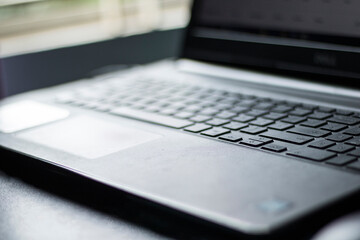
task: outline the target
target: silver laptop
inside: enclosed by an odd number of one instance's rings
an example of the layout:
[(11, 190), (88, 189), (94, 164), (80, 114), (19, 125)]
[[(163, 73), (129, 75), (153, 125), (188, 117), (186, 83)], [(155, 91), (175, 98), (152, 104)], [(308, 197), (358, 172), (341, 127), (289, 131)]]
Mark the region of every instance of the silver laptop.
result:
[(190, 23), (187, 29), (181, 59), (168, 60), (76, 81), (63, 85), (22, 94), (3, 100), (0, 109), (0, 143), (1, 147), (30, 157), (45, 164), (74, 173), (185, 214), (246, 234), (266, 235), (275, 232), (300, 219), (358, 192), (360, 188), (360, 33), (359, 1), (341, 1), (225, 0), (197, 0), (194, 4)]

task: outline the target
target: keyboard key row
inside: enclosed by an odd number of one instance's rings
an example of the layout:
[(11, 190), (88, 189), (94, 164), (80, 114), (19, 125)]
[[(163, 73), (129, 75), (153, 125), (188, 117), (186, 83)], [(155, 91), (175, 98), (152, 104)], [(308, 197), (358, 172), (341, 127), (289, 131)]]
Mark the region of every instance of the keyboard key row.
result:
[(113, 114), (131, 118), (140, 120), (153, 123), (178, 129), (186, 127), (193, 124), (193, 122), (187, 120), (179, 119), (173, 117), (165, 116), (153, 113), (143, 111), (130, 108), (126, 107), (119, 107), (110, 112)]
[[(130, 86), (115, 89), (102, 87), (101, 91), (83, 90), (71, 97), (65, 97), (61, 101), (72, 105), (100, 111), (108, 111), (113, 114), (136, 119), (199, 134), (210, 137), (254, 147), (260, 147), (264, 150), (316, 161), (325, 161), (330, 164), (340, 166), (351, 165), (355, 170), (360, 156), (360, 114), (351, 111), (307, 104), (303, 104), (253, 96), (194, 86), (166, 84), (155, 84), (142, 81)], [(303, 144), (302, 149), (298, 150), (298, 146)]]
[(313, 138), (285, 132), (275, 131), (271, 131), (271, 130), (261, 134), (259, 135), (261, 136), (277, 140), (291, 143), (296, 144), (304, 144), (313, 140)]

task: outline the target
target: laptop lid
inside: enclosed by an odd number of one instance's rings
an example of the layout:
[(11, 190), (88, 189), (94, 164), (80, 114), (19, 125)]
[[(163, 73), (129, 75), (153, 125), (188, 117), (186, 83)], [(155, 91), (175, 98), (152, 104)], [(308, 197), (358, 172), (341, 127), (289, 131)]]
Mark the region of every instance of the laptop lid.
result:
[(186, 58), (230, 65), (252, 67), (295, 75), (304, 74), (310, 74), (312, 81), (317, 81), (323, 83), (340, 85), (360, 89), (360, 15), (358, 11), (360, 7), (360, 1), (350, 0), (341, 0), (337, 1), (329, 0), (250, 0), (194, 0), (192, 15), (187, 31), (182, 57)]

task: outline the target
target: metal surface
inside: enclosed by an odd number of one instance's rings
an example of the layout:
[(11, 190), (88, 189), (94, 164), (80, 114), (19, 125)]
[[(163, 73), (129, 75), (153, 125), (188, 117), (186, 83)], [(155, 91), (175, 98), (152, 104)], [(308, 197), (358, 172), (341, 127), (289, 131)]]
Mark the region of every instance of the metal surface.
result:
[[(163, 127), (110, 115), (63, 106), (71, 112), (70, 119), (75, 116), (86, 115), (114, 124), (149, 132), (163, 137), (95, 159), (85, 159), (65, 151), (57, 150), (34, 142), (22, 140), (18, 135), (29, 134), (27, 130), (13, 134), (0, 134), (0, 145), (68, 170), (92, 179), (189, 214), (242, 232), (254, 234), (263, 234), (271, 232), (287, 223), (360, 189), (360, 175), (345, 172), (247, 148), (196, 137)], [(176, 74), (172, 64), (165, 62), (148, 67), (156, 75), (168, 76), (172, 71), (172, 80), (186, 82), (242, 92), (262, 94), (297, 101), (302, 98), (282, 94), (265, 92), (238, 81), (211, 79), (200, 76)], [(31, 98), (38, 101), (51, 103), (55, 93), (86, 84), (86, 80), (66, 85), (22, 95), (8, 100), (8, 102)], [(305, 102), (318, 103), (309, 97)], [(324, 93), (323, 101), (331, 102)], [(137, 70), (132, 70), (137, 74)], [(42, 127), (37, 128), (41, 131)]]

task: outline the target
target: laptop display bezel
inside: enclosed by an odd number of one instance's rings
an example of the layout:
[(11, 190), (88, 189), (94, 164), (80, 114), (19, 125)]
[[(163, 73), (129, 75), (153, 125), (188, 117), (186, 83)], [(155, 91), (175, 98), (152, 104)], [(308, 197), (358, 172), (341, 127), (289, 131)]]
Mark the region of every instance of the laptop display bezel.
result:
[(196, 19), (199, 13), (202, 0), (194, 0), (192, 8), (191, 18), (186, 31), (181, 57), (191, 59), (240, 67), (245, 67), (263, 71), (308, 78), (313, 81), (352, 88), (360, 89), (360, 53), (353, 51), (344, 50), (340, 48), (329, 48), (323, 47), (319, 48), (319, 43), (314, 44), (314, 47), (294, 45), (288, 44), (284, 45), (279, 43), (271, 44), (267, 42), (235, 40), (211, 38), (203, 37), (195, 34), (198, 30), (198, 25)]

